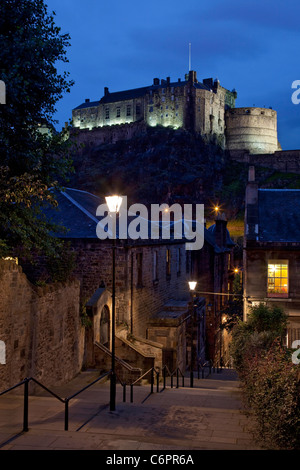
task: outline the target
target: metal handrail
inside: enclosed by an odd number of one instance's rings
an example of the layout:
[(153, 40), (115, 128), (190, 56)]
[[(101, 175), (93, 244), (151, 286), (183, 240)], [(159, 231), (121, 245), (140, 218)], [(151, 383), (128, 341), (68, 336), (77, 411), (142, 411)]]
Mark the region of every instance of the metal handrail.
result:
[(65, 431), (69, 430), (68, 429), (69, 419), (69, 404), (70, 400), (77, 396), (84, 391), (89, 388), (96, 383), (106, 377), (112, 374), (112, 370), (109, 370), (109, 371), (103, 374), (95, 380), (83, 388), (72, 395), (64, 399), (65, 407)]
[(156, 367), (153, 367), (143, 374), (137, 379), (134, 382), (130, 384), (130, 400), (132, 404), (133, 402), (133, 388), (136, 384), (150, 373), (151, 373), (151, 385), (150, 394), (153, 394), (154, 384), (154, 377), (153, 373), (155, 372), (157, 381), (157, 394), (159, 391), (159, 372), (154, 368)]
[[(113, 372), (110, 370), (102, 375), (92, 382), (80, 390), (66, 398), (62, 398), (47, 387), (34, 378), (33, 377), (27, 378), (15, 385), (1, 392), (0, 391), (0, 396), (1, 396), (23, 385), (24, 385), (24, 394), (23, 417), (23, 432), (28, 432), (28, 420), (29, 398), (29, 385), (30, 381), (35, 383), (61, 402), (65, 404), (64, 425), (64, 430), (67, 431), (69, 422), (69, 404), (70, 400), (77, 396), (84, 391), (99, 381), (108, 376)], [(120, 384), (124, 385), (120, 380), (119, 378)], [(124, 392), (123, 394), (123, 400), (124, 398)]]
[(209, 372), (206, 377), (206, 378), (211, 374), (212, 368), (212, 361), (210, 360), (203, 362), (200, 360), (197, 365), (198, 379), (200, 378), (200, 369), (201, 371), (201, 378), (204, 379), (205, 377), (205, 368), (207, 367), (209, 368)]
[(168, 367), (168, 366), (165, 365), (163, 368), (163, 376), (164, 382), (163, 391), (166, 387), (166, 370), (171, 379), (171, 388), (173, 388), (173, 377), (176, 373), (177, 383), (176, 388), (179, 388), (179, 374), (181, 375), (182, 379), (182, 387), (184, 387), (184, 375), (181, 370), (180, 368), (177, 368), (171, 373)]

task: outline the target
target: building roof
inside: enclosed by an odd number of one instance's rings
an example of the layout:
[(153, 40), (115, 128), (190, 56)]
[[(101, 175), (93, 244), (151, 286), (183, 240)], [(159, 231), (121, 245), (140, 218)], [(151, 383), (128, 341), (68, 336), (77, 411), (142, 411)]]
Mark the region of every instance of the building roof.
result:
[(100, 219), (96, 218), (96, 211), (99, 204), (104, 203), (99, 198), (90, 193), (69, 188), (68, 188), (63, 191), (57, 192), (55, 195), (59, 207), (55, 208), (48, 206), (42, 210), (49, 221), (53, 222), (55, 225), (65, 227), (66, 231), (62, 230), (57, 231), (52, 235), (62, 238), (96, 238), (96, 226)]
[(300, 224), (300, 190), (290, 189), (258, 189), (258, 241), (267, 242), (295, 242), (300, 243), (300, 234), (299, 230)]
[(86, 101), (80, 105), (74, 109), (77, 109), (75, 110), (82, 109), (93, 107), (97, 107), (99, 105), (100, 101), (96, 101), (90, 102), (91, 101)]
[[(74, 109), (76, 110), (83, 109), (92, 107), (96, 107), (100, 104), (110, 103), (134, 99), (144, 96), (148, 92), (168, 87), (181, 87), (185, 86), (189, 82), (185, 80), (173, 82), (167, 82), (166, 80), (162, 80), (158, 85), (154, 85), (121, 91), (115, 92), (109, 92), (102, 97), (99, 101), (92, 101), (94, 102), (86, 101)], [(210, 91), (212, 89), (208, 86), (200, 82), (196, 82), (192, 85), (198, 89), (202, 89)]]
[(234, 246), (235, 246), (235, 244), (232, 240), (230, 236), (229, 230), (226, 227), (226, 247), (222, 249), (222, 248), (217, 245), (215, 240), (216, 236), (215, 233), (216, 229), (216, 225), (214, 224), (207, 229), (208, 234), (205, 235), (205, 240), (209, 243), (215, 247), (215, 251), (217, 252), (221, 252), (225, 250), (227, 250)]
[[(67, 188), (55, 194), (58, 204), (57, 209), (50, 206), (45, 207), (43, 211), (49, 221), (53, 223), (57, 226), (65, 227), (65, 229), (57, 230), (53, 235), (60, 238), (71, 239), (97, 239), (96, 228), (102, 217), (96, 215), (98, 206), (105, 203), (105, 200), (88, 192), (71, 188)], [(151, 240), (151, 244), (164, 242), (166, 244), (170, 242), (183, 243), (187, 241), (183, 235), (182, 239), (175, 239), (172, 237), (174, 222), (169, 222), (171, 235), (170, 239), (160, 237), (158, 240)], [(163, 222), (153, 222), (150, 220), (144, 219), (148, 225), (148, 233), (151, 234), (152, 223), (162, 227)], [(137, 217), (135, 215), (130, 216), (130, 213), (127, 217), (128, 224)], [(204, 228), (204, 234), (205, 240), (209, 236), (208, 231)], [(137, 240), (136, 243), (150, 243), (146, 240)], [(117, 224), (117, 237), (118, 233), (119, 224)], [(193, 230), (195, 230), (195, 226), (193, 223)], [(185, 233), (185, 227), (182, 233)]]

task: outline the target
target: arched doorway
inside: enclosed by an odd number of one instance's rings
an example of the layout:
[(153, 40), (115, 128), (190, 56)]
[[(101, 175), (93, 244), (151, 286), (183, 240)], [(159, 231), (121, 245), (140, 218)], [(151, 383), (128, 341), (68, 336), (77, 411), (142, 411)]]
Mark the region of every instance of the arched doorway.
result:
[(102, 309), (100, 317), (100, 343), (107, 347), (108, 349), (110, 346), (110, 311), (107, 305), (105, 305)]

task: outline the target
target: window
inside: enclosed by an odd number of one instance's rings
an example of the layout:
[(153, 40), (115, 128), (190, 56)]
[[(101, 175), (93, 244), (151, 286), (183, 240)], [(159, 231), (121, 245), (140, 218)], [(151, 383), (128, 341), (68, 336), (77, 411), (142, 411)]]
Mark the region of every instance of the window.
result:
[(131, 106), (129, 105), (127, 105), (127, 110), (126, 114), (127, 116), (131, 116)]
[(158, 253), (159, 252), (155, 251), (153, 253), (153, 281), (157, 281), (158, 279)]
[(143, 254), (141, 253), (137, 253), (136, 257), (137, 261), (137, 286), (140, 287), (142, 286), (143, 276)]
[(117, 107), (116, 113), (116, 117), (119, 118), (121, 113), (120, 112), (120, 107)]
[(136, 115), (140, 115), (141, 113), (141, 108), (140, 104), (137, 104), (136, 107)]
[(171, 251), (172, 250), (168, 249), (166, 251), (166, 274), (169, 278), (171, 275)]
[(105, 109), (105, 119), (109, 119), (109, 109), (107, 106)]
[(268, 284), (267, 289), (268, 297), (288, 297), (288, 260), (269, 260), (268, 263)]

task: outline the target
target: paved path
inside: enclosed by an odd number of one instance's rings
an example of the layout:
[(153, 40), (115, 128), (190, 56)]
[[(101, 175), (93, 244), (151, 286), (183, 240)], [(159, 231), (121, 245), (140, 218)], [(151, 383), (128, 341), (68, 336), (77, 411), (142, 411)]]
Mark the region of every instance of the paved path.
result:
[[(259, 449), (254, 444), (247, 429), (248, 423), (247, 419), (241, 412), (239, 385), (235, 378), (224, 371), (222, 374), (214, 374), (213, 379), (195, 380), (193, 388), (189, 388), (188, 378), (184, 388), (168, 388), (161, 392), (148, 396), (150, 386), (138, 386), (134, 388), (134, 403), (129, 403), (129, 395), (126, 403), (122, 403), (122, 390), (119, 385), (117, 392), (117, 404), (115, 412), (109, 412), (109, 383), (96, 384), (71, 401), (69, 411), (69, 431), (64, 431), (64, 405), (43, 391), (29, 399), (29, 433), (17, 433), (22, 429), (23, 397), (11, 394), (0, 397), (0, 450), (163, 450), (250, 450)], [(84, 372), (66, 386), (54, 389), (63, 399), (95, 379), (95, 373)]]

